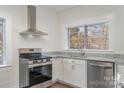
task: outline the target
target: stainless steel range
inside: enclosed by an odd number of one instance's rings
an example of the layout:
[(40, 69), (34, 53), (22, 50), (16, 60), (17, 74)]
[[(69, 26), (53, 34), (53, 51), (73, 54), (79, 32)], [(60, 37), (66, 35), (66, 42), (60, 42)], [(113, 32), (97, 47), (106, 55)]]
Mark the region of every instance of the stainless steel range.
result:
[(52, 83), (52, 66), (51, 57), (47, 57), (42, 55), (41, 48), (23, 48), (19, 49), (19, 60), (20, 58), (19, 63), (19, 87), (47, 87), (51, 85)]

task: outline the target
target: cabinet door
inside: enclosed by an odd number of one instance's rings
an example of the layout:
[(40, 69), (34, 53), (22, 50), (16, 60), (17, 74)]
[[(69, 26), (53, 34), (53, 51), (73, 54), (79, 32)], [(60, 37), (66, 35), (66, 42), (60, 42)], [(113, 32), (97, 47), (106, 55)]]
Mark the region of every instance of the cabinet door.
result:
[(53, 81), (58, 80), (63, 80), (63, 60), (61, 59), (53, 59), (52, 62), (52, 79)]
[(74, 69), (75, 73), (75, 86), (82, 87), (86, 87), (86, 73), (85, 66), (84, 65), (76, 64), (75, 65), (75, 71)]
[(64, 76), (63, 74), (64, 80), (64, 82), (66, 82), (70, 84), (74, 84), (74, 72), (73, 65), (74, 67), (73, 63), (65, 62), (63, 62), (63, 69), (64, 73), (63, 71)]
[(116, 67), (117, 65), (116, 70), (116, 77), (117, 81), (116, 84), (117, 82), (116, 86), (119, 88), (123, 88), (124, 76), (124, 64), (117, 64)]

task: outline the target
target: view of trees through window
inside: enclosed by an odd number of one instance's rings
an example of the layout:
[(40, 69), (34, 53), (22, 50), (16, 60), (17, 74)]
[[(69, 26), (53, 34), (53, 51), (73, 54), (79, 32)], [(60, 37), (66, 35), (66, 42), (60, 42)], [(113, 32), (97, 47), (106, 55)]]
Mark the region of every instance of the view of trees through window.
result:
[(101, 23), (97, 24), (89, 25), (79, 26), (81, 27), (68, 28), (68, 34), (69, 48), (72, 49), (82, 49), (80, 48), (89, 49), (100, 49), (105, 50), (103, 49), (108, 49), (109, 45), (108, 44), (108, 23)]
[(3, 62), (3, 26), (4, 28), (3, 24), (3, 20), (0, 20), (0, 64), (4, 63)]

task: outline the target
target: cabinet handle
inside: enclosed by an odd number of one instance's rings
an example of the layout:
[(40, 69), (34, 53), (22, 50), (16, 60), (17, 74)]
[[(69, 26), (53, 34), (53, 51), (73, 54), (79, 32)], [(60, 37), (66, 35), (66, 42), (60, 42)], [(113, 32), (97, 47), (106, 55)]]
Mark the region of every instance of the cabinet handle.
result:
[(72, 61), (70, 62), (74, 62), (76, 61)]

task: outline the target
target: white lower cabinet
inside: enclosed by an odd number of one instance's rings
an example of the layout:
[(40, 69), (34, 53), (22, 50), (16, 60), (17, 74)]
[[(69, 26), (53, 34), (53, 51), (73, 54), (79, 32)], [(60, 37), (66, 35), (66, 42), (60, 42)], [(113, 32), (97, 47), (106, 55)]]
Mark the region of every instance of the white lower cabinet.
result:
[(69, 84), (74, 84), (74, 74), (73, 67), (73, 63), (65, 62), (67, 60), (64, 60), (63, 65), (63, 78), (64, 82), (71, 83)]
[(75, 73), (74, 77), (75, 75), (75, 80), (74, 78), (75, 82), (74, 81), (75, 86), (76, 86), (85, 88), (86, 86), (86, 68), (85, 70), (86, 66), (78, 64), (75, 64), (74, 75)]
[(53, 80), (59, 80), (64, 81), (64, 82), (78, 87), (82, 87), (85, 88), (86, 86), (86, 64), (85, 60), (69, 59), (54, 59), (53, 62)]
[(64, 82), (66, 82), (78, 87), (86, 87), (86, 62), (83, 60), (68, 59), (64, 59), (63, 62), (63, 74), (64, 80), (63, 78)]
[(56, 80), (63, 80), (63, 59), (59, 58), (54, 58), (56, 59), (52, 59), (52, 79), (54, 83)]

